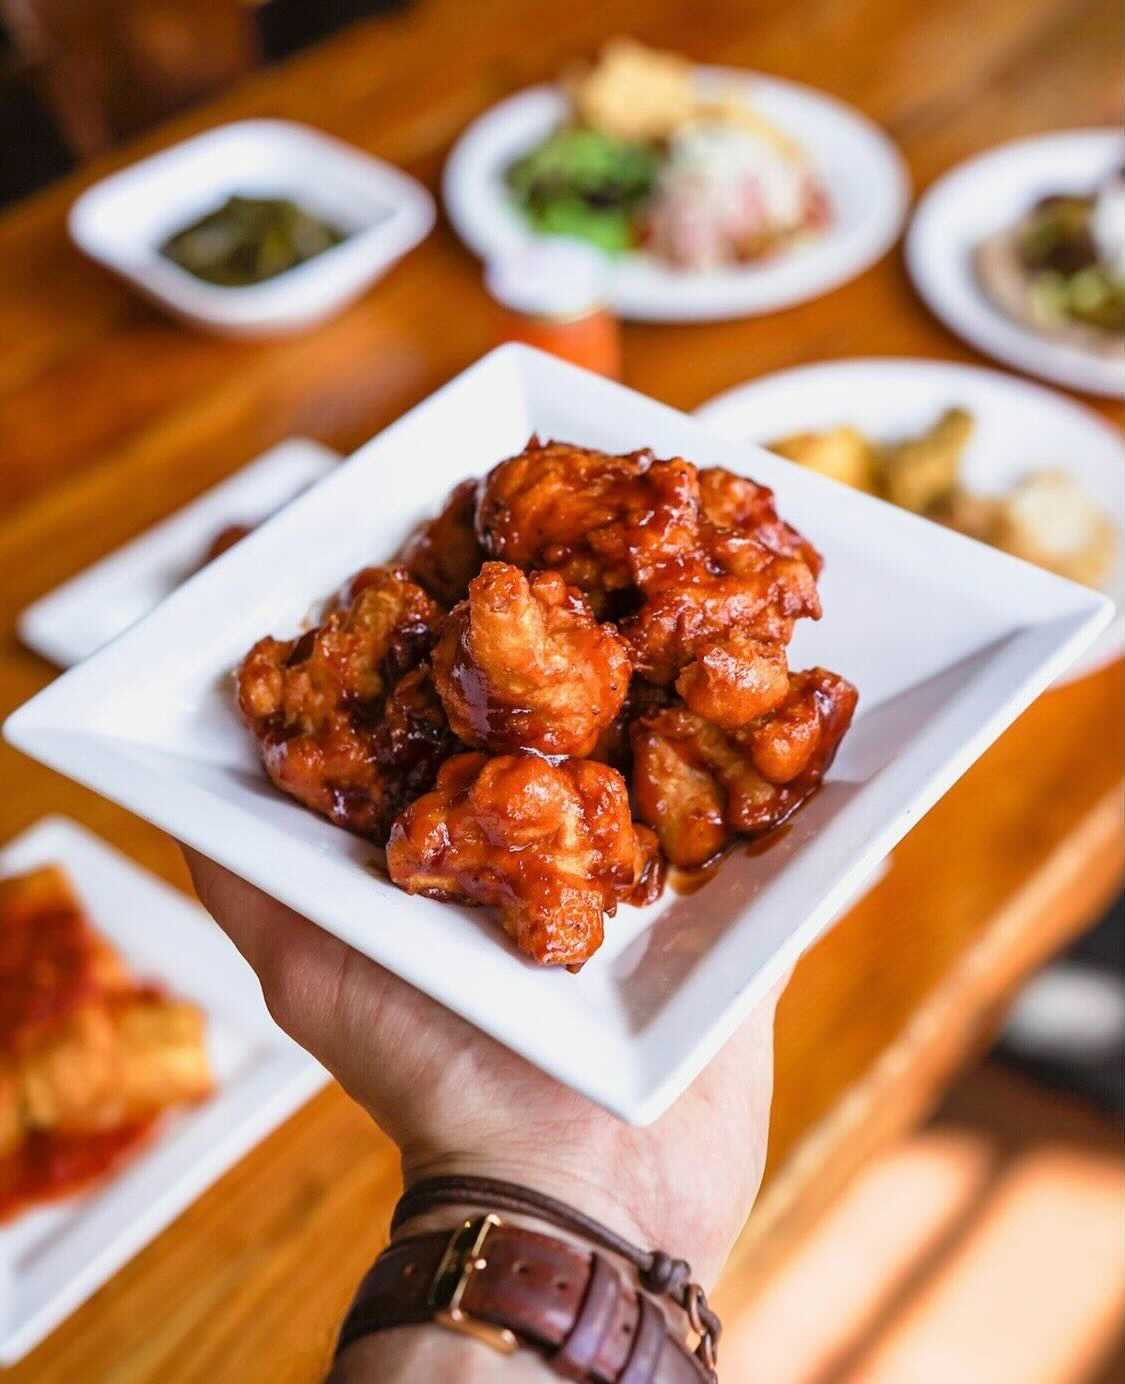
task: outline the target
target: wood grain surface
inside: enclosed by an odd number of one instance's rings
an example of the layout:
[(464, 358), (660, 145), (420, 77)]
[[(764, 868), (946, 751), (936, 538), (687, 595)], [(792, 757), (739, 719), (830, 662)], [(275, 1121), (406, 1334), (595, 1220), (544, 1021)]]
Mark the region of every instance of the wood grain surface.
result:
[[(1119, 16), (1108, 0), (754, 0), (553, 0), (533, 6), (513, 0), (419, 0), (406, 14), (358, 25), (302, 58), (255, 75), (222, 99), (119, 151), (0, 218), (0, 715), (49, 682), (54, 670), (17, 644), (13, 624), (21, 607), (284, 437), (301, 432), (348, 451), (494, 344), (478, 267), (445, 225), (348, 313), (313, 334), (270, 344), (237, 344), (192, 334), (165, 319), (69, 247), (66, 210), (82, 186), (147, 151), (228, 119), (260, 114), (304, 120), (400, 164), (436, 190), (444, 155), (467, 121), (507, 92), (545, 78), (615, 33), (628, 33), (708, 61), (752, 67), (811, 83), (858, 106), (900, 142), (918, 191), (960, 159), (1011, 136), (1118, 120)], [(961, 1061), (977, 1047), (1022, 973), (1092, 917), (1120, 880), (1124, 684), (1121, 664), (1040, 699), (905, 840), (885, 881), (804, 959), (781, 1006), (769, 1184), (722, 1290), (728, 1313), (784, 1247), (786, 1234), (872, 1151), (922, 1115)], [(330, 1089), (259, 1147), (7, 1377), (15, 1381), (308, 1381), (319, 1377), (347, 1296), (383, 1238), (398, 1179), (391, 1147), (338, 1090)], [(977, 361), (912, 295), (898, 248), (868, 273), (822, 299), (766, 318), (696, 327), (626, 329), (626, 376), (637, 388), (685, 409), (752, 375), (817, 358), (886, 354)], [(177, 847), (149, 825), (0, 746), (0, 841), (52, 811), (74, 816), (165, 878), (187, 887)]]

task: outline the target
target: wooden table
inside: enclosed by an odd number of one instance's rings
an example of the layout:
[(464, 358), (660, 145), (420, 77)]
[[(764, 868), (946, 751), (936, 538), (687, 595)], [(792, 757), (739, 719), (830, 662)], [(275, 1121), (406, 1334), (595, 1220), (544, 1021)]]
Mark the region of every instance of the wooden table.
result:
[[(436, 188), (443, 156), (467, 121), (508, 91), (547, 76), (621, 31), (707, 60), (759, 68), (811, 83), (857, 105), (897, 138), (920, 189), (958, 160), (1003, 139), (1047, 129), (1117, 121), (1119, 20), (1108, 0), (754, 0), (558, 0), (529, 7), (524, 0), (420, 0), (407, 15), (362, 25), (0, 216), (0, 712), (7, 712), (51, 679), (54, 670), (16, 644), (13, 621), (25, 604), (287, 435), (300, 431), (348, 451), (491, 345), (477, 265), (444, 225), (361, 304), (318, 332), (279, 344), (231, 344), (194, 335), (167, 322), (71, 250), (64, 214), (81, 186), (142, 153), (229, 118), (263, 114), (305, 120), (402, 165)], [(803, 960), (781, 1008), (770, 1178), (719, 1295), (728, 1313), (865, 1156), (922, 1116), (955, 1069), (981, 1043), (1020, 977), (1094, 916), (1120, 880), (1123, 675), (1120, 664), (1036, 703), (900, 847), (888, 879)], [(346, 1299), (380, 1242), (398, 1183), (390, 1147), (337, 1089), (327, 1091), (252, 1154), (8, 1376), (13, 1380), (315, 1380)], [(910, 355), (976, 360), (912, 295), (897, 251), (856, 281), (818, 301), (763, 319), (700, 327), (630, 327), (626, 339), (628, 380), (647, 393), (687, 409), (746, 377), (807, 360), (856, 355)], [(51, 811), (71, 814), (177, 885), (187, 881), (175, 844), (152, 828), (4, 747), (0, 751), (0, 841)]]

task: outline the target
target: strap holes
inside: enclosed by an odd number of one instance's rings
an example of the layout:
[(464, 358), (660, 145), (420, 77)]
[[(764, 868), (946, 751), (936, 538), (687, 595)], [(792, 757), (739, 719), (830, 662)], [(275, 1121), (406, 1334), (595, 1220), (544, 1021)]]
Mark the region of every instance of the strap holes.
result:
[(527, 1264), (523, 1261), (515, 1261), (512, 1266), (512, 1271), (517, 1275), (526, 1275), (528, 1268)]
[(568, 1285), (567, 1280), (560, 1279), (556, 1281), (555, 1286), (558, 1291), (565, 1291)]
[(402, 1276), (405, 1278), (409, 1278), (414, 1277), (417, 1271), (416, 1265), (412, 1263), (407, 1263), (402, 1270)]

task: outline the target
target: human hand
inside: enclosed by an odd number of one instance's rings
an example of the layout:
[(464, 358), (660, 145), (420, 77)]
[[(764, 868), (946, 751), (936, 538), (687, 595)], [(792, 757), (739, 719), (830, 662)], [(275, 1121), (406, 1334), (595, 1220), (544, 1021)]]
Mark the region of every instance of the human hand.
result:
[(283, 1029), (322, 1062), (400, 1148), (407, 1187), (427, 1176), (455, 1173), (491, 1176), (538, 1188), (596, 1218), (642, 1245), (687, 1259), (704, 1288), (714, 1283), (756, 1195), (764, 1163), (772, 1082), (772, 1019), (781, 986), (766, 998), (695, 1082), (660, 1119), (646, 1128), (631, 1127), (543, 1073), (382, 967), (223, 868), (190, 851), (186, 856), (199, 897), (257, 973), (270, 1012)]

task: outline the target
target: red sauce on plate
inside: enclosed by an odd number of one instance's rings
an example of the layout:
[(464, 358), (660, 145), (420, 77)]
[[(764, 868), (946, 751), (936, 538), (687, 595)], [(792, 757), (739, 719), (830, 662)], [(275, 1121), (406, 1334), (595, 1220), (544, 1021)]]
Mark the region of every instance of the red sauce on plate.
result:
[(0, 1051), (16, 1051), (61, 1016), (71, 1012), (94, 987), (91, 961), (92, 941), (90, 930), (79, 908), (63, 904), (24, 908), (14, 902), (5, 914), (0, 933)]
[(145, 1141), (157, 1120), (153, 1118), (101, 1132), (70, 1135), (38, 1131), (31, 1134), (14, 1153), (0, 1160), (0, 1224), (35, 1204), (61, 1199), (84, 1189), (113, 1169)]
[[(99, 994), (108, 971), (117, 982), (118, 961), (95, 933), (61, 870), (45, 866), (22, 877), (0, 881), (0, 1074), (6, 1057), (17, 1060), (32, 1051), (85, 1002)], [(109, 1172), (145, 1141), (158, 1117), (154, 1115), (104, 1130), (73, 1132), (42, 1130), (25, 1131), (17, 1146), (0, 1155), (0, 1223), (40, 1202), (57, 1200), (82, 1190)], [(108, 1001), (160, 993), (158, 988), (127, 981), (123, 974)]]

